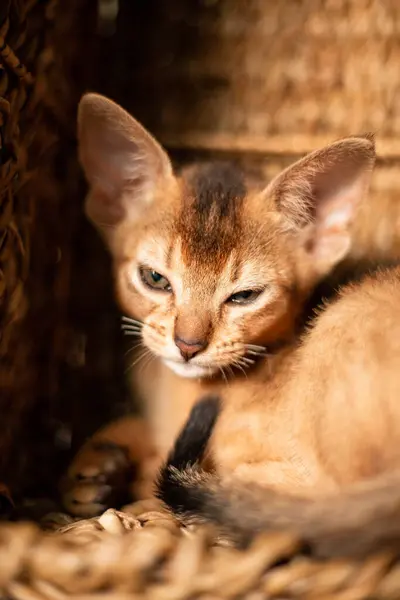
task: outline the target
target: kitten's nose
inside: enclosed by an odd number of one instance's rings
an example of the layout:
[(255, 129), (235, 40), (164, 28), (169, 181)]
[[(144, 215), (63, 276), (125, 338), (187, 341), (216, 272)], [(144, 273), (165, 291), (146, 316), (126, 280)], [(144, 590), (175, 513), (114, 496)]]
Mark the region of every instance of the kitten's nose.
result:
[(175, 337), (174, 341), (180, 352), (185, 361), (187, 362), (196, 355), (203, 350), (204, 350), (207, 345), (206, 340), (185, 340), (179, 337)]

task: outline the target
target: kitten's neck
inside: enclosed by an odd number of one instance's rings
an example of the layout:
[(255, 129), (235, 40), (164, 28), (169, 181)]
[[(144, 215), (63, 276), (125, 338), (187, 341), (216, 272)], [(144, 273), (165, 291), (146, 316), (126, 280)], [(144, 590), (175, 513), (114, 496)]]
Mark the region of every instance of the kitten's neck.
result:
[(380, 260), (374, 259), (362, 259), (357, 261), (348, 259), (342, 262), (325, 278), (316, 286), (306, 303), (299, 324), (300, 330), (312, 322), (321, 307), (328, 302), (330, 303), (337, 300), (340, 290), (344, 287), (350, 284), (357, 283), (366, 277), (374, 274), (380, 271), (398, 266), (400, 263), (400, 259)]

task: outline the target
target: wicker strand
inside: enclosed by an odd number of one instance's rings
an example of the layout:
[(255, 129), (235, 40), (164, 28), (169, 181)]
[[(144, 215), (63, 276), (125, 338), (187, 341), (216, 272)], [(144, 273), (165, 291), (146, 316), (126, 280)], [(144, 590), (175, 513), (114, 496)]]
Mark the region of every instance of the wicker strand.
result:
[(8, 524), (0, 527), (0, 592), (6, 596), (19, 600), (39, 598), (51, 600), (66, 598), (79, 598), (175, 600), (195, 597), (201, 599), (222, 599), (245, 597), (251, 600), (278, 598), (359, 600), (372, 597), (384, 600), (400, 598), (400, 565), (388, 554), (373, 557), (363, 562), (347, 560), (317, 561), (302, 554), (300, 541), (290, 534), (276, 533), (260, 536), (248, 550), (242, 551), (213, 544), (212, 532), (205, 529), (190, 531), (183, 529), (169, 516), (159, 511), (149, 511), (135, 516), (134, 508), (131, 514), (110, 509), (98, 519), (74, 523), (52, 534), (45, 533), (35, 526), (27, 524)]
[(18, 77), (21, 81), (27, 85), (31, 85), (34, 83), (34, 79), (32, 75), (20, 61), (5, 40), (4, 37), (0, 36), (0, 56), (4, 62)]

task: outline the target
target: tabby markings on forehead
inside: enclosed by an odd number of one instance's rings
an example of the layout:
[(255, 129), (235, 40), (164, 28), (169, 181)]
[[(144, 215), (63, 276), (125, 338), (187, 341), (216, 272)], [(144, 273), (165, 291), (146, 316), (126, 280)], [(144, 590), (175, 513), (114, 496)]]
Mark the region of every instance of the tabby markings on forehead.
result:
[(184, 256), (201, 261), (209, 261), (214, 258), (220, 263), (226, 261), (232, 249), (236, 247), (240, 238), (240, 219), (243, 201), (246, 194), (246, 188), (243, 175), (239, 169), (233, 165), (224, 163), (215, 163), (199, 167), (185, 180), (185, 195), (182, 209), (178, 224), (178, 230), (182, 239), (182, 248)]

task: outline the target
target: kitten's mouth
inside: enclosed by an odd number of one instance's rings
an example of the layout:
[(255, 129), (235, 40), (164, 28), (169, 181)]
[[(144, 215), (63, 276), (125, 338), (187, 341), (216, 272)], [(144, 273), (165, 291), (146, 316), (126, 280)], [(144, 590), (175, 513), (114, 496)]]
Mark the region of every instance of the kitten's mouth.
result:
[(195, 378), (199, 379), (212, 377), (216, 373), (218, 372), (218, 367), (213, 367), (212, 365), (206, 366), (192, 364), (189, 362), (182, 362), (169, 359), (163, 359), (163, 361), (173, 372), (182, 377), (191, 378)]
[(258, 346), (250, 344), (246, 344), (246, 354), (239, 356), (235, 355), (230, 357), (231, 361), (227, 360), (225, 364), (221, 364), (221, 361), (212, 362), (208, 360), (206, 364), (200, 364), (193, 361), (188, 362), (175, 358), (160, 357), (166, 366), (177, 375), (191, 379), (208, 379), (216, 375), (220, 374), (226, 381), (237, 372), (239, 374), (246, 374), (246, 371), (256, 365), (267, 356), (267, 348), (263, 346)]
[(218, 364), (214, 365), (210, 363), (207, 365), (201, 365), (190, 362), (185, 362), (175, 359), (164, 358), (162, 359), (165, 365), (178, 375), (187, 378), (195, 378), (199, 379), (212, 377), (219, 374), (226, 379), (235, 372), (244, 374), (250, 368), (251, 368), (266, 356), (259, 355), (261, 356), (252, 356), (251, 359), (243, 357), (240, 362), (236, 360), (223, 366)]

